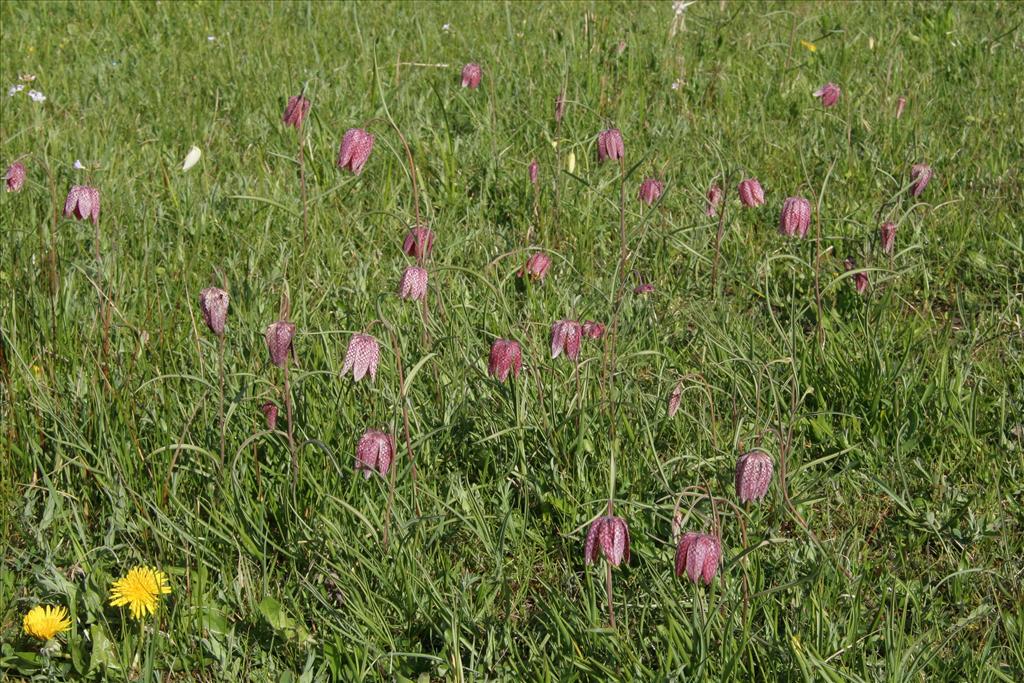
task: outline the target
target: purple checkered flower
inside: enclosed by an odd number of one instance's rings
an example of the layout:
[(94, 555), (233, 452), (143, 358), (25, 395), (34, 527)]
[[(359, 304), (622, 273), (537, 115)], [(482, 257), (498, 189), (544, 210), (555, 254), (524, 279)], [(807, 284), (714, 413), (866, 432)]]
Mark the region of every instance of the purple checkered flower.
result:
[(382, 476), (386, 476), (394, 459), (395, 451), (395, 441), (391, 435), (381, 431), (369, 429), (364, 432), (356, 447), (356, 460), (355, 469), (362, 472), (365, 479), (369, 479), (375, 470)]
[(284, 367), (289, 353), (292, 348), (292, 344), (296, 329), (295, 324), (281, 320), (271, 324), (265, 331), (265, 339), (271, 361), (275, 366)]
[(214, 286), (201, 290), (199, 300), (201, 312), (204, 321), (211, 331), (220, 338), (224, 336), (225, 325), (229, 302), (229, 296), (227, 292)]
[(360, 382), (368, 373), (371, 379), (375, 381), (380, 355), (380, 350), (378, 342), (372, 335), (357, 333), (352, 336), (348, 345), (341, 373), (342, 377), (351, 370), (354, 382)]
[(623, 518), (611, 515), (606, 515), (597, 518), (591, 525), (586, 538), (584, 553), (585, 564), (590, 565), (598, 559), (599, 555), (603, 555), (606, 561), (613, 566), (619, 566), (623, 560), (629, 563), (630, 553), (630, 540), (628, 526)]
[(71, 187), (68, 193), (63, 213), (65, 217), (82, 220), (91, 219), (94, 223), (98, 223), (100, 208), (100, 195), (98, 189), (88, 186), (76, 186)]
[(355, 176), (360, 174), (373, 149), (375, 137), (365, 129), (351, 128), (345, 132), (339, 151), (337, 167), (350, 170)]
[(772, 479), (773, 471), (773, 461), (769, 454), (759, 449), (754, 449), (740, 456), (737, 462), (735, 473), (735, 483), (736, 493), (742, 503), (762, 500), (766, 494)]

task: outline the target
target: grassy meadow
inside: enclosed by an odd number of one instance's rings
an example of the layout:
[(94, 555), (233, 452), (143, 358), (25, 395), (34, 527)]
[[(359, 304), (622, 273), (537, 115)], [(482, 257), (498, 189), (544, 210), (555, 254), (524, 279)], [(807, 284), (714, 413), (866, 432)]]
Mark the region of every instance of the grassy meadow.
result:
[[(0, 171), (20, 160), (27, 172), (21, 191), (0, 193), (0, 678), (15, 680), (305, 681), (594, 680), (1020, 681), (1024, 676), (1024, 129), (1019, 103), (1024, 63), (1024, 6), (1013, 3), (693, 3), (498, 3), (0, 3)], [(630, 534), (630, 557), (612, 570), (613, 628), (607, 602), (607, 560), (585, 563), (584, 540), (611, 497)], [(111, 585), (136, 565), (166, 572), (171, 590), (144, 619), (110, 603)], [(416, 261), (401, 248), (417, 219), (435, 232), (426, 306), (396, 295), (401, 273)], [(721, 537), (721, 562), (709, 586), (673, 572), (677, 539), (687, 530)], [(756, 446), (772, 456), (775, 472), (763, 501), (740, 504), (734, 482), (737, 457)], [(392, 434), (396, 448), (387, 478), (356, 471), (356, 444), (367, 428)], [(551, 324), (563, 319), (604, 323), (602, 339), (583, 339), (578, 361), (551, 356)], [(362, 331), (381, 342), (376, 379), (341, 374), (349, 339)], [(22, 618), (37, 604), (67, 607), (69, 628), (48, 643), (25, 632)], [(220, 379), (220, 340), (203, 324), (198, 293), (212, 284), (230, 293)], [(350, 127), (372, 131), (375, 147), (358, 176), (336, 165), (340, 142)], [(523, 372), (502, 383), (487, 373), (491, 343), (502, 337), (521, 343)], [(287, 375), (270, 361), (263, 331), (282, 317), (297, 325)], [(807, 240), (778, 234), (784, 199), (800, 195), (813, 207)], [(98, 224), (62, 215), (70, 186), (97, 187), (102, 205)], [(598, 132), (621, 130), (625, 161), (598, 163)], [(287, 100), (301, 92), (313, 103), (300, 132), (281, 121)], [(543, 280), (519, 277), (528, 256), (542, 250), (552, 261)], [(758, 178), (765, 204), (741, 206), (736, 183)], [(911, 194), (911, 166), (925, 163), (935, 175), (919, 197)], [(650, 207), (637, 199), (642, 179), (662, 180), (665, 192)], [(482, 65), (480, 88), (460, 87), (465, 63)], [(812, 93), (829, 81), (843, 90), (828, 109)], [(878, 226), (896, 224), (895, 249), (883, 254)], [(711, 185), (725, 190), (714, 216), (705, 211)], [(181, 168), (191, 146), (203, 154), (194, 168)], [(555, 98), (564, 90), (564, 119), (555, 121)], [(271, 430), (261, 405), (280, 408)]]

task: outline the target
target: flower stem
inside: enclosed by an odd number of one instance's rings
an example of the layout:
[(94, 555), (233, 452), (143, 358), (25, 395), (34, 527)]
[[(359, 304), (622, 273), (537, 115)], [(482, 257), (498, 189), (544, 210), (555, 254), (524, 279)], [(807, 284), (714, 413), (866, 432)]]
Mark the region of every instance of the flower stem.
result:
[(225, 337), (222, 333), (219, 337), (219, 408), (220, 446), (220, 464), (222, 470), (225, 462), (225, 424), (224, 409), (225, 387), (225, 371), (224, 367), (225, 345)]
[(716, 237), (715, 251), (712, 274), (712, 293), (713, 297), (717, 297), (717, 280), (718, 266), (720, 258), (720, 249), (724, 231), (724, 219), (726, 211), (727, 202), (726, 201), (729, 184), (728, 177), (723, 180), (724, 187), (721, 198), (719, 202), (719, 219)]
[(286, 355), (284, 367), (284, 384), (283, 388), (284, 394), (283, 398), (286, 409), (287, 429), (287, 434), (289, 449), (291, 456), (292, 476), (292, 496), (294, 497), (296, 492), (299, 475), (299, 468), (298, 455), (295, 446), (293, 432), (292, 402), (291, 398), (289, 369), (290, 365), (290, 357)]

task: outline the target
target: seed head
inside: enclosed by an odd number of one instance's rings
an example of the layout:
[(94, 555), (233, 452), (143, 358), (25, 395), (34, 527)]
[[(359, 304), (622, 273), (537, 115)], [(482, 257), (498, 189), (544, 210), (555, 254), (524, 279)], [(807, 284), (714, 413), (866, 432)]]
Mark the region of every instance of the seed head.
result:
[(551, 264), (551, 260), (549, 256), (541, 251), (536, 251), (531, 254), (524, 266), (519, 273), (520, 277), (528, 276), (533, 279), (538, 280), (543, 280)]
[(712, 185), (709, 189), (706, 196), (707, 201), (705, 213), (708, 216), (712, 216), (716, 215), (718, 205), (721, 203), (723, 196), (723, 191), (718, 185)]
[(784, 203), (780, 214), (779, 233), (787, 236), (804, 238), (809, 230), (811, 211), (809, 202), (801, 197), (788, 197)]
[[(867, 291), (869, 284), (867, 272), (861, 271), (854, 273), (853, 278), (856, 290), (860, 295)], [(857, 267), (856, 261), (851, 257), (847, 257), (844, 261), (844, 267), (847, 272), (855, 270)]]
[(364, 129), (352, 128), (346, 131), (341, 144), (337, 161), (337, 166), (342, 169), (348, 169), (356, 175), (360, 174), (372, 151), (375, 139), (373, 135)]
[(475, 89), (479, 87), (482, 75), (482, 70), (479, 64), (473, 63), (468, 63), (463, 67), (461, 75), (461, 83), (463, 88)]
[(740, 456), (737, 462), (735, 473), (735, 483), (736, 493), (742, 503), (762, 500), (766, 494), (772, 479), (773, 469), (773, 461), (770, 455), (761, 449), (754, 449)]
[(564, 351), (567, 357), (574, 361), (578, 359), (582, 334), (582, 329), (580, 323), (572, 320), (559, 320), (552, 325), (551, 338), (551, 356), (554, 360)]
[(269, 325), (265, 333), (265, 339), (272, 364), (283, 368), (292, 347), (292, 343), (296, 330), (295, 324), (281, 320)]
[(285, 125), (300, 129), (310, 109), (311, 103), (308, 99), (301, 95), (289, 98), (283, 116), (283, 121)]
[(98, 223), (100, 208), (100, 197), (98, 189), (88, 186), (76, 186), (71, 187), (68, 193), (63, 213), (65, 217), (83, 220), (91, 218), (94, 223)]
[(522, 358), (520, 346), (515, 340), (498, 339), (493, 342), (491, 349), (488, 366), (488, 373), (500, 382), (506, 381), (510, 371), (516, 378), (522, 369)]
[(372, 335), (357, 333), (352, 336), (348, 345), (341, 373), (342, 377), (351, 370), (354, 382), (358, 382), (369, 373), (371, 380), (375, 380), (380, 356), (380, 350), (378, 342)]
[(762, 205), (765, 203), (763, 190), (758, 180), (751, 178), (740, 181), (738, 188), (738, 193), (742, 204), (747, 207), (754, 207)]
[(618, 129), (612, 128), (600, 132), (598, 136), (598, 157), (599, 161), (624, 159), (624, 143), (621, 133)]
[(933, 176), (933, 171), (930, 166), (923, 164), (916, 164), (912, 166), (910, 176), (913, 183), (911, 190), (912, 196), (917, 197), (921, 195)]
[(893, 252), (897, 226), (891, 222), (885, 222), (879, 227), (881, 247), (884, 254), (890, 255)]
[(410, 229), (405, 238), (403, 245), (403, 250), (407, 255), (415, 257), (418, 261), (422, 262), (426, 257), (429, 257), (433, 247), (435, 236), (433, 232), (426, 226), (415, 226)]
[(265, 415), (268, 430), (274, 431), (276, 428), (278, 413), (278, 408), (276, 404), (270, 401), (267, 401), (260, 406), (260, 410)]
[(675, 572), (677, 576), (682, 576), (684, 571), (691, 582), (697, 583), (701, 580), (708, 586), (717, 573), (722, 551), (720, 540), (714, 535), (688, 532), (683, 535), (678, 544), (675, 559)]
[(624, 519), (611, 515), (606, 515), (597, 518), (592, 524), (588, 532), (585, 544), (584, 555), (585, 564), (590, 565), (598, 559), (599, 554), (604, 556), (605, 560), (613, 566), (619, 566), (624, 559), (628, 564), (630, 555), (630, 540), (628, 526)]
[(841, 93), (840, 87), (833, 83), (829, 82), (822, 86), (812, 94), (820, 99), (824, 108), (829, 108), (835, 105), (839, 100)]
[(6, 192), (16, 192), (20, 191), (25, 181), (26, 175), (26, 167), (21, 162), (16, 162), (8, 167), (3, 177), (6, 183)]
[(528, 168), (528, 171), (530, 182), (535, 185), (538, 185), (539, 179), (539, 165), (537, 160), (533, 159)]
[(398, 293), (401, 298), (407, 300), (422, 300), (426, 295), (427, 291), (428, 275), (426, 270), (422, 268), (414, 266), (409, 266), (403, 273), (400, 280)]
[(605, 329), (605, 325), (601, 323), (593, 321), (585, 321), (582, 326), (582, 332), (583, 336), (593, 339), (599, 339), (604, 335)]
[(376, 470), (381, 476), (386, 476), (394, 458), (395, 450), (395, 442), (392, 436), (384, 432), (368, 429), (364, 433), (357, 444), (355, 469), (363, 472), (364, 479), (369, 479)]
[(639, 200), (650, 206), (661, 197), (664, 187), (663, 183), (654, 178), (647, 178), (642, 181), (639, 191)]

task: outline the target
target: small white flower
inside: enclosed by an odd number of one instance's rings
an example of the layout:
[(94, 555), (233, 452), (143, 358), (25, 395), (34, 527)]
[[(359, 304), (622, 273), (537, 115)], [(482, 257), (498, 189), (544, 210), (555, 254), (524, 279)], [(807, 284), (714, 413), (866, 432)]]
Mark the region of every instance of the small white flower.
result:
[(73, 164), (73, 168), (77, 170), (81, 170), (85, 169), (85, 167), (80, 160), (76, 159), (74, 163)]
[(450, 23), (446, 23), (442, 26), (442, 30), (446, 32), (450, 32), (451, 27)]
[(671, 89), (674, 90), (679, 90), (677, 89), (681, 86), (680, 85), (678, 81), (674, 81), (671, 85)]
[(8, 91), (8, 96), (11, 97), (25, 89), (25, 84), (15, 84), (10, 87)]
[(673, 9), (676, 15), (681, 16), (690, 5), (695, 4), (695, 0), (685, 1), (678, 0), (673, 3)]
[(197, 146), (192, 146), (185, 158), (182, 169), (183, 171), (187, 171), (198, 163), (202, 155), (201, 151)]
[(212, 35), (208, 35), (207, 39), (209, 42), (213, 42), (216, 41), (216, 37)]
[(29, 90), (28, 95), (33, 101), (38, 102), (43, 102), (47, 100), (46, 96), (42, 93), (38, 91), (34, 90)]

